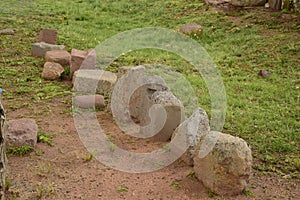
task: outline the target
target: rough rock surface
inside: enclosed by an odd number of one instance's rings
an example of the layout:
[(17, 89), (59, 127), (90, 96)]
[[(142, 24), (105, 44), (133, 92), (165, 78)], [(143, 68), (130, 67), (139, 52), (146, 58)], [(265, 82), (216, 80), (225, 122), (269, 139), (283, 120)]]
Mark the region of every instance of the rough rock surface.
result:
[(58, 63), (50, 62), (46, 62), (44, 65), (43, 71), (41, 76), (44, 78), (48, 80), (54, 80), (59, 78), (64, 71), (64, 68)]
[(46, 62), (53, 62), (58, 63), (63, 66), (69, 66), (70, 64), (71, 57), (70, 53), (66, 52), (68, 51), (62, 50), (54, 50), (46, 52), (45, 58)]
[(9, 147), (20, 146), (30, 146), (34, 147), (37, 143), (37, 139), (38, 127), (35, 121), (35, 120), (28, 118), (21, 118), (23, 119), (19, 119), (11, 120), (9, 122), (9, 126), (7, 134), (6, 143)]
[(235, 195), (241, 193), (246, 186), (250, 176), (251, 175), (252, 159), (251, 151), (247, 144), (243, 139), (226, 134), (218, 132), (212, 131), (203, 138), (197, 146), (194, 158), (194, 169), (196, 177), (207, 187), (218, 194), (223, 195)]
[[(75, 71), (73, 78), (73, 86), (75, 91), (78, 91), (86, 93), (90, 93), (92, 94), (96, 92), (100, 94), (110, 94), (117, 80), (117, 76), (114, 73), (102, 70), (91, 70), (85, 69), (81, 70), (82, 69)], [(97, 89), (94, 92), (93, 89)]]
[(0, 30), (0, 34), (5, 35), (14, 35), (14, 30), (9, 28), (5, 29)]
[(182, 33), (189, 35), (193, 34), (198, 35), (202, 33), (203, 29), (201, 25), (194, 23), (190, 23), (192, 24), (189, 24), (179, 27), (179, 31)]
[(103, 96), (101, 95), (84, 95), (80, 96), (75, 96), (73, 99), (73, 101), (74, 105), (75, 105), (82, 108), (91, 108), (95, 106), (98, 107), (105, 107), (105, 101)]
[(63, 45), (56, 45), (50, 44), (43, 42), (39, 42), (41, 43), (36, 43), (32, 44), (32, 50), (31, 52), (33, 56), (40, 57), (44, 57), (47, 51), (56, 50), (64, 50), (65, 48), (65, 46)]
[(72, 49), (71, 54), (70, 74), (70, 79), (73, 78), (74, 73), (78, 70), (81, 69), (95, 69), (96, 67), (96, 51), (93, 49), (89, 49), (88, 51), (84, 51), (75, 49)]
[[(201, 138), (209, 133), (210, 129), (209, 120), (207, 115), (205, 111), (201, 108), (197, 108), (192, 115), (177, 127), (172, 136), (172, 139), (177, 135), (179, 131), (183, 131), (185, 136), (187, 137), (188, 145), (189, 147), (186, 152), (181, 158), (182, 158), (184, 162), (191, 166), (195, 165), (194, 164), (194, 161), (193, 161), (195, 153), (196, 148), (199, 143)], [(193, 127), (198, 127), (194, 131)]]
[(50, 44), (55, 44), (57, 43), (57, 39), (58, 31), (56, 30), (48, 29), (44, 29), (40, 31), (38, 38), (38, 42), (44, 42)]
[(205, 2), (209, 4), (216, 5), (229, 4), (234, 6), (245, 7), (257, 6), (261, 6), (265, 5), (266, 1), (267, 0), (205, 0)]
[(111, 103), (112, 111), (114, 114), (115, 120), (129, 127), (127, 131), (138, 132), (136, 135), (144, 138), (148, 138), (153, 141), (166, 141), (170, 139), (172, 134), (182, 121), (184, 117), (182, 104), (169, 90), (162, 78), (158, 76), (149, 76), (145, 75), (145, 68), (142, 66), (135, 67), (122, 67), (118, 72), (119, 79), (114, 88)]

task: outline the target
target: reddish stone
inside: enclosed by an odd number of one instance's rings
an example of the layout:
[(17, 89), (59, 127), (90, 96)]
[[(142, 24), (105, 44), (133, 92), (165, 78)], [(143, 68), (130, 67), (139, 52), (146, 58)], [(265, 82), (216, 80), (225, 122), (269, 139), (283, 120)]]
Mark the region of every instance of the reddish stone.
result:
[(46, 62), (53, 62), (61, 64), (63, 66), (69, 66), (70, 64), (71, 57), (70, 53), (66, 52), (68, 51), (62, 50), (52, 50), (54, 51), (50, 51), (46, 52), (45, 58)]
[(42, 73), (42, 77), (49, 80), (54, 80), (59, 78), (64, 71), (64, 68), (58, 63), (51, 62), (47, 62), (44, 64), (44, 68)]
[(50, 44), (55, 44), (57, 43), (57, 39), (58, 31), (56, 30), (49, 29), (45, 29), (41, 31), (40, 32), (38, 38), (38, 42), (44, 42)]
[(96, 51), (93, 49), (89, 49), (80, 68), (83, 69), (95, 69), (96, 67)]
[(74, 49), (73, 48), (71, 52), (71, 56), (70, 73), (70, 79), (72, 79), (74, 72), (78, 70), (80, 67), (87, 54), (87, 52), (85, 51)]
[(84, 95), (82, 96), (75, 96), (74, 99), (74, 105), (75, 105), (82, 108), (91, 108), (95, 106), (98, 107), (105, 107), (105, 101), (103, 96), (101, 95)]

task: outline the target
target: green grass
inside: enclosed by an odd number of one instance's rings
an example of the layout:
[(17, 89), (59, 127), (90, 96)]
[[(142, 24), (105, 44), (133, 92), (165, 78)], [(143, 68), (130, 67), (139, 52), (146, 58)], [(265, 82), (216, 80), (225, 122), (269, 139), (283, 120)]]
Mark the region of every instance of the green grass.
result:
[(27, 154), (33, 151), (34, 148), (31, 146), (18, 146), (16, 147), (10, 147), (6, 149), (6, 153), (10, 155), (15, 155), (22, 156)]
[[(5, 106), (8, 112), (22, 108), (30, 108), (37, 104), (45, 106), (54, 99), (62, 101), (70, 95), (71, 87), (59, 81), (45, 81), (40, 76), (44, 60), (31, 57), (30, 52), (30, 45), (34, 42), (39, 31), (43, 28), (53, 28), (59, 30), (59, 43), (66, 45), (68, 50), (75, 48), (84, 50), (95, 46), (114, 35), (123, 31), (135, 28), (149, 27), (162, 27), (176, 30), (180, 25), (195, 22), (203, 26), (203, 32), (198, 37), (194, 37), (208, 52), (217, 65), (226, 87), (227, 101), (227, 109), (225, 125), (223, 132), (241, 137), (249, 142), (258, 164), (253, 168), (292, 175), (292, 177), (299, 177), (300, 115), (300, 66), (300, 42), (299, 37), (300, 23), (298, 19), (285, 20), (280, 17), (282, 13), (272, 13), (264, 12), (259, 9), (250, 11), (215, 12), (202, 2), (191, 0), (186, 1), (180, 0), (151, 1), (143, 0), (130, 1), (126, 0), (113, 1), (103, 0), (61, 0), (54, 3), (47, 0), (27, 1), (1, 0), (0, 28), (14, 28), (16, 34), (12, 36), (1, 36), (0, 71), (1, 86), (4, 90), (4, 98)], [(145, 50), (131, 52), (122, 56), (108, 68), (115, 72), (118, 66), (154, 63), (167, 65), (184, 75), (191, 84), (199, 99), (199, 105), (205, 109), (210, 116), (210, 98), (205, 83), (193, 67), (176, 55), (158, 50)], [(271, 76), (264, 78), (257, 75), (260, 70), (267, 70), (272, 72)]]

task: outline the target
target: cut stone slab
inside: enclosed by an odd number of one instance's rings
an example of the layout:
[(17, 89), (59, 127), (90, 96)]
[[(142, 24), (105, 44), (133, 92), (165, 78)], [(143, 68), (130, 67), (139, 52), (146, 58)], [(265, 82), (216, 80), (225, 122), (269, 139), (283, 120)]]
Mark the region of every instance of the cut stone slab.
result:
[(214, 192), (220, 195), (233, 195), (240, 194), (246, 186), (248, 181), (251, 174), (252, 163), (252, 159), (251, 150), (247, 144), (243, 139), (226, 134), (218, 132), (213, 131), (203, 137), (197, 147), (194, 158), (194, 168), (195, 174), (198, 179), (203, 182), (204, 186), (210, 189)]
[(75, 96), (73, 99), (74, 105), (75, 105), (82, 108), (86, 108), (101, 107), (105, 107), (105, 101), (103, 96), (101, 95), (84, 95), (80, 96)]
[(5, 29), (0, 30), (0, 34), (3, 35), (14, 35), (14, 30), (9, 28)]
[(9, 120), (9, 126), (7, 134), (6, 141), (7, 146), (11, 147), (22, 146), (30, 146), (34, 147), (37, 143), (37, 139), (38, 127), (35, 120), (28, 118), (25, 118), (21, 119)]
[(189, 148), (187, 150), (185, 154), (181, 157), (184, 162), (191, 166), (195, 165), (194, 164), (194, 161), (193, 161), (195, 153), (196, 148), (199, 143), (201, 138), (208, 134), (210, 132), (210, 128), (209, 121), (207, 114), (202, 108), (197, 108), (192, 115), (181, 124), (177, 127), (172, 136), (172, 140), (179, 132), (183, 132), (187, 139)]
[(45, 58), (46, 62), (53, 62), (58, 63), (63, 66), (69, 66), (70, 64), (71, 57), (70, 53), (66, 52), (68, 51), (62, 50), (54, 50), (46, 52)]
[(194, 23), (190, 23), (192, 24), (189, 24), (179, 27), (179, 31), (182, 33), (189, 35), (193, 34), (198, 35), (200, 35), (202, 33), (203, 29), (201, 25)]
[(31, 52), (33, 56), (40, 57), (44, 57), (46, 53), (46, 52), (54, 50), (64, 50), (65, 48), (65, 46), (63, 45), (55, 45), (42, 42), (38, 43), (36, 43), (32, 44), (32, 50)]
[(44, 78), (48, 80), (54, 80), (59, 78), (64, 71), (64, 68), (58, 63), (50, 62), (46, 62), (44, 65), (43, 71), (41, 76), (43, 77), (41, 78)]
[[(117, 80), (117, 76), (114, 73), (102, 70), (90, 70), (86, 69), (80, 70), (82, 69), (75, 71), (73, 78), (73, 83), (74, 91), (77, 92), (82, 92), (88, 94), (94, 94), (95, 92), (99, 94), (105, 94), (110, 95)], [(96, 91), (93, 90), (96, 89)]]
[(44, 42), (50, 44), (56, 44), (57, 42), (58, 31), (57, 30), (49, 29), (44, 29), (40, 31), (38, 38), (38, 42)]

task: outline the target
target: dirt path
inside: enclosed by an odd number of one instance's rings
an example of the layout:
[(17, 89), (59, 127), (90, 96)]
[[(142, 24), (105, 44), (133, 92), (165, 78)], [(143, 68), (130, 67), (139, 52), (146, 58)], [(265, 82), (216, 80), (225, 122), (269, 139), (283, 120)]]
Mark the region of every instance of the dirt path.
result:
[[(55, 199), (59, 200), (64, 199), (101, 199), (105, 200), (120, 199), (138, 200), (151, 199), (212, 199), (296, 199), (300, 197), (299, 180), (291, 180), (285, 179), (274, 174), (266, 174), (255, 171), (249, 185), (249, 191), (252, 191), (247, 195), (242, 195), (232, 198), (225, 198), (213, 195), (193, 176), (192, 169), (183, 162), (179, 160), (171, 165), (163, 169), (152, 173), (140, 174), (131, 174), (117, 171), (103, 165), (95, 159), (89, 160), (89, 154), (85, 149), (79, 138), (75, 128), (72, 116), (70, 112), (70, 105), (59, 103), (58, 99), (48, 105), (47, 109), (42, 109), (43, 113), (39, 115), (34, 114), (36, 110), (42, 110), (37, 106), (33, 106), (34, 109), (23, 109), (16, 111), (8, 111), (8, 119), (30, 116), (36, 119), (40, 130), (55, 135), (52, 147), (44, 143), (38, 143), (35, 149), (30, 155), (21, 157), (15, 156), (9, 156), (9, 166), (10, 172), (9, 177), (11, 185), (10, 189), (9, 199)], [(117, 145), (128, 148), (132, 145), (131, 149), (136, 149), (141, 146), (146, 150), (150, 147), (139, 141), (127, 143), (118, 136), (121, 132), (113, 123), (110, 115), (100, 110), (98, 113), (100, 123), (104, 126), (107, 131), (109, 130)], [(37, 155), (37, 152), (42, 152), (42, 155)]]

